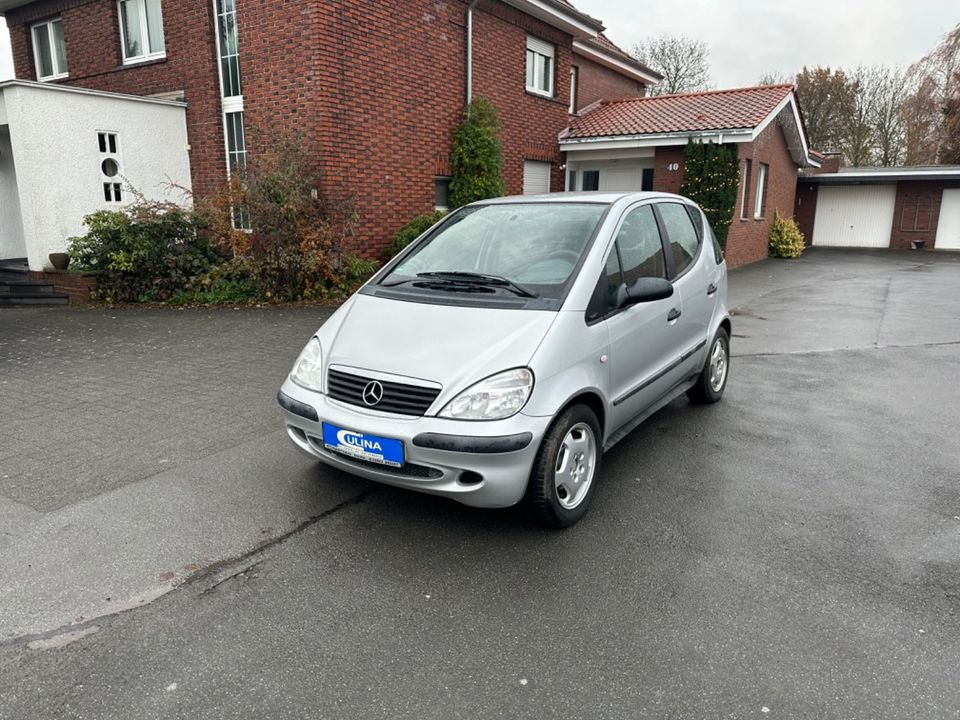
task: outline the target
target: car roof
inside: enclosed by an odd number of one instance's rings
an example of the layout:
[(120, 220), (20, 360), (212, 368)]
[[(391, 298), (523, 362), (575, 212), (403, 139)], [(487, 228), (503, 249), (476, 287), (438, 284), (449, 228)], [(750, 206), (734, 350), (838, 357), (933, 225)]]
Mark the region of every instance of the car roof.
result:
[(503, 204), (542, 203), (585, 202), (610, 205), (625, 200), (634, 201), (650, 199), (665, 199), (680, 200), (690, 203), (689, 199), (674, 194), (658, 192), (612, 192), (582, 191), (556, 193), (517, 195), (491, 199), (481, 201), (476, 204)]

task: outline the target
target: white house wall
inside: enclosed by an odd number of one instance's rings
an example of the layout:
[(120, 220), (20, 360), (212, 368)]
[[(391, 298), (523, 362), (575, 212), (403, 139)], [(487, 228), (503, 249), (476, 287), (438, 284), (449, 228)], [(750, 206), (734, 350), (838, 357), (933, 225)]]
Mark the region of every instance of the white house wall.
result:
[[(84, 233), (83, 217), (99, 209), (117, 209), (132, 200), (126, 185), (134, 187), (148, 199), (186, 202), (182, 191), (171, 186), (191, 187), (185, 113), (183, 105), (156, 102), (115, 95), (55, 90), (33, 85), (12, 85), (3, 88), (17, 177), (26, 253), (31, 270), (40, 270), (47, 264), (49, 253), (66, 251), (69, 238)], [(108, 203), (104, 196), (98, 131), (118, 133), (123, 190), (123, 203)]]
[(6, 126), (0, 124), (0, 259), (6, 259), (27, 257), (22, 228), (16, 171), (9, 134)]

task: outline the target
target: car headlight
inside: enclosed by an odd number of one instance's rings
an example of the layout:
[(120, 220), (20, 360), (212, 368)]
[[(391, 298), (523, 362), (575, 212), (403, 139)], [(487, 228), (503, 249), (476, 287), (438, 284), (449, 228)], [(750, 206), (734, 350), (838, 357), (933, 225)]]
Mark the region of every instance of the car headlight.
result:
[(294, 365), (290, 377), (293, 382), (307, 389), (321, 392), (323, 377), (322, 356), (320, 342), (315, 336), (307, 343)]
[(462, 420), (496, 420), (508, 418), (519, 412), (525, 405), (532, 391), (534, 383), (533, 373), (525, 367), (506, 371), (490, 377), (472, 386), (457, 396), (445, 406), (440, 413), (440, 417)]

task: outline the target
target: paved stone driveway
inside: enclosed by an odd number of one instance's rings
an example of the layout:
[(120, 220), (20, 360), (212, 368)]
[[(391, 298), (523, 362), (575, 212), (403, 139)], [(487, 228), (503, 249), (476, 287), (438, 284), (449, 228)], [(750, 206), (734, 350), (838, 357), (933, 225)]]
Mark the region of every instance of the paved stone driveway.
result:
[(0, 495), (44, 513), (89, 498), (259, 436), (279, 426), (275, 396), (300, 347), (331, 312), (325, 308), (271, 309), (232, 310), (44, 309), (0, 309)]

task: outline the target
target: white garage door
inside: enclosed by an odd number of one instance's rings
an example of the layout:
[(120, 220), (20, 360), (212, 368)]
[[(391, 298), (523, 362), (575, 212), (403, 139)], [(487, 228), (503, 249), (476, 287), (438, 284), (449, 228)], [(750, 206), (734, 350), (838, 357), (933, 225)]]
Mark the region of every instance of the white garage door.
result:
[(955, 249), (960, 250), (960, 189), (944, 189), (935, 244), (936, 249)]
[(548, 193), (550, 190), (550, 185), (551, 163), (532, 161), (524, 161), (523, 194), (535, 194)]
[(896, 195), (896, 185), (865, 185), (861, 186), (822, 186), (818, 194), (813, 237), (813, 245), (839, 247), (889, 247), (893, 220)]

